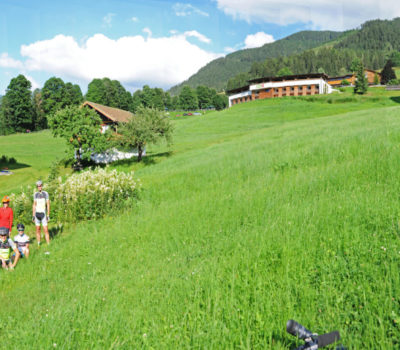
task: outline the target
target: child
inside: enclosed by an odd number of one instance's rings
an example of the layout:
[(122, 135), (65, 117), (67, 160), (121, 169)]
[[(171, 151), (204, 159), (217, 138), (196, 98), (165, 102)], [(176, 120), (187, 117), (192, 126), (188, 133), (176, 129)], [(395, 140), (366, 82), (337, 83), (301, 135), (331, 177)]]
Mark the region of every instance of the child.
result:
[(25, 257), (28, 258), (30, 253), (29, 248), (29, 236), (27, 236), (24, 232), (25, 226), (21, 223), (20, 222), (17, 226), (18, 233), (19, 234), (14, 237), (14, 241), (16, 244), (18, 249), (21, 254), (21, 257)]
[[(9, 238), (8, 239), (9, 229), (4, 227), (0, 227), (0, 258), (2, 266), (2, 268), (7, 269), (5, 270), (11, 269), (12, 271), (16, 265), (19, 259), (20, 255), (20, 253), (13, 241)], [(15, 251), (15, 259), (13, 263), (10, 258), (11, 256), (11, 251)]]

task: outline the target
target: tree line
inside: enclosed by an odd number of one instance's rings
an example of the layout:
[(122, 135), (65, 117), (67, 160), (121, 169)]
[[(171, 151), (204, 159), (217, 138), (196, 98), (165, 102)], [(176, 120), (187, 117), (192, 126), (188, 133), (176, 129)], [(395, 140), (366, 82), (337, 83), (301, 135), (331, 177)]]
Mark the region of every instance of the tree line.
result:
[(224, 94), (218, 94), (216, 90), (203, 86), (198, 86), (195, 90), (186, 85), (178, 96), (171, 96), (170, 93), (160, 88), (151, 88), (147, 85), (131, 94), (119, 81), (107, 78), (99, 79), (94, 79), (89, 83), (87, 93), (83, 95), (80, 86), (69, 82), (65, 83), (61, 78), (53, 77), (47, 80), (42, 88), (31, 91), (32, 83), (22, 74), (10, 80), (5, 95), (0, 98), (0, 136), (17, 132), (36, 131), (48, 128), (48, 118), (66, 107), (80, 105), (85, 100), (133, 112), (137, 112), (140, 107), (154, 108), (160, 110), (192, 110), (213, 108), (220, 110), (227, 107), (229, 98)]
[(248, 80), (264, 77), (273, 76), (279, 76), (281, 72), (289, 72), (293, 74), (324, 73), (330, 76), (342, 76), (350, 73), (352, 64), (355, 60), (360, 59), (366, 68), (376, 70), (382, 68), (390, 55), (396, 55), (397, 52), (388, 53), (383, 51), (377, 51), (371, 50), (361, 51), (349, 49), (338, 49), (330, 47), (324, 47), (317, 50), (308, 50), (296, 55), (286, 57), (267, 59), (262, 62), (257, 62), (253, 63), (249, 71), (244, 73), (241, 73), (230, 79), (227, 83), (227, 90), (234, 89), (247, 84)]

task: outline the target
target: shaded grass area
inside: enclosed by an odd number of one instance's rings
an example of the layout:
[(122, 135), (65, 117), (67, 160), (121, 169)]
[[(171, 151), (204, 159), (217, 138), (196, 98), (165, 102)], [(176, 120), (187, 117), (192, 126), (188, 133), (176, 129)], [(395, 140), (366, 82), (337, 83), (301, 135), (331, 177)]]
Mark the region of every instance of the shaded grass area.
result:
[[(26, 134), (16, 134), (5, 136), (0, 136), (0, 154), (4, 154), (8, 157), (13, 157), (17, 160), (17, 164), (6, 166), (13, 171), (13, 175), (7, 176), (0, 176), (0, 196), (14, 192), (16, 193), (20, 191), (21, 186), (32, 185), (39, 179), (45, 179), (53, 162), (57, 159), (64, 157), (65, 141), (61, 139), (56, 139), (52, 137), (49, 130)], [(68, 169), (63, 170), (68, 172)]]
[[(8, 330), (3, 342), (6, 347), (33, 348), (81, 348), (151, 348), (160, 349), (183, 348), (229, 348), (286, 349), (297, 344), (285, 331), (286, 320), (293, 318), (319, 333), (340, 329), (344, 345), (356, 349), (391, 349), (399, 347), (400, 289), (399, 263), (400, 251), (399, 193), (400, 187), (400, 107), (378, 108), (342, 114), (328, 102), (324, 109), (313, 101), (268, 101), (268, 107), (260, 101), (201, 119), (188, 119), (177, 126), (174, 153), (136, 171), (145, 188), (136, 207), (117, 216), (68, 227), (54, 239), (47, 255), (42, 250), (33, 252), (30, 262), (23, 261), (12, 275), (1, 272), (0, 293), (3, 299), (16, 301), (3, 304), (0, 313), (1, 327)], [(162, 153), (163, 146), (153, 148), (154, 154)], [(347, 109), (360, 109), (356, 102)]]

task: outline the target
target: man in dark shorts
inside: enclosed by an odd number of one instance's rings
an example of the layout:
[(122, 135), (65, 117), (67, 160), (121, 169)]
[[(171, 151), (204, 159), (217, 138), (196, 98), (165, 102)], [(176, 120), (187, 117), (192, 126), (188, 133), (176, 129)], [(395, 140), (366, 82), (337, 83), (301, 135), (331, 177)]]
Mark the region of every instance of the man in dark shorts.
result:
[(48, 245), (50, 243), (50, 239), (48, 229), (48, 224), (50, 213), (50, 203), (49, 196), (47, 192), (42, 190), (43, 185), (42, 181), (38, 180), (36, 184), (38, 191), (34, 195), (33, 208), (32, 210), (33, 220), (36, 226), (36, 236), (39, 247), (41, 243), (41, 224), (43, 228), (45, 234), (45, 238)]

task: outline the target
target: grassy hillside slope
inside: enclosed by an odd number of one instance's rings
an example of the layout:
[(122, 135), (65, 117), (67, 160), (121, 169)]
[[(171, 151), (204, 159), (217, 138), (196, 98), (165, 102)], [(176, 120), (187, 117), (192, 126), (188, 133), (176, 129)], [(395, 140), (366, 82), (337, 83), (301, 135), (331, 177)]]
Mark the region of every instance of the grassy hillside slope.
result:
[(52, 137), (49, 130), (26, 134), (15, 134), (7, 136), (0, 136), (0, 156), (4, 155), (8, 157), (14, 157), (18, 163), (8, 166), (10, 170), (14, 174), (10, 176), (0, 176), (0, 196), (14, 192), (19, 192), (21, 186), (32, 185), (39, 179), (45, 179), (53, 162), (64, 157), (65, 141), (61, 139), (56, 139)]
[[(140, 201), (134, 209), (113, 217), (65, 228), (49, 247), (50, 255), (44, 255), (46, 247), (36, 250), (29, 262), (23, 261), (12, 274), (0, 271), (0, 294), (3, 301), (0, 311), (0, 325), (5, 335), (1, 342), (7, 348), (68, 348), (119, 349), (142, 348), (168, 349), (175, 348), (230, 348), (285, 349), (295, 346), (295, 340), (284, 332), (286, 321), (292, 317), (318, 333), (339, 329), (346, 347), (358, 349), (392, 349), (399, 346), (400, 292), (399, 262), (400, 208), (400, 108), (394, 99), (357, 100), (339, 103), (324, 97), (310, 102), (300, 99), (263, 100), (236, 106), (227, 111), (202, 117), (176, 121), (176, 153), (153, 165), (142, 168), (137, 172), (144, 186)], [(154, 149), (155, 155), (167, 151), (161, 146)]]

